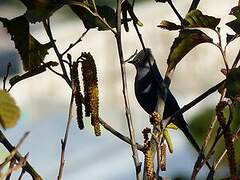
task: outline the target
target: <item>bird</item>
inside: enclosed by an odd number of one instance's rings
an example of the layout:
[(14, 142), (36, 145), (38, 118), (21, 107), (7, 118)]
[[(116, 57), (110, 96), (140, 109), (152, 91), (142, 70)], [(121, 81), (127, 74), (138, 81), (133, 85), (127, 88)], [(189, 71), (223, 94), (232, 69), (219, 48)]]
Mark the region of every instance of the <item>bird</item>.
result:
[[(134, 83), (135, 95), (137, 100), (140, 105), (147, 113), (151, 115), (155, 110), (156, 106), (158, 102), (158, 98), (162, 98), (160, 87), (163, 79), (158, 68), (150, 48), (147, 48), (140, 51), (133, 59), (127, 62), (134, 65), (136, 70), (135, 82)], [(198, 144), (191, 133), (185, 120), (182, 114), (172, 121), (173, 125), (174, 124), (182, 131), (187, 138), (198, 153), (200, 153), (200, 148)], [(163, 114), (163, 119), (169, 117), (179, 110), (180, 108), (177, 101), (169, 89), (167, 91), (167, 95), (165, 103), (165, 106)], [(210, 163), (206, 162), (209, 169), (211, 169)]]

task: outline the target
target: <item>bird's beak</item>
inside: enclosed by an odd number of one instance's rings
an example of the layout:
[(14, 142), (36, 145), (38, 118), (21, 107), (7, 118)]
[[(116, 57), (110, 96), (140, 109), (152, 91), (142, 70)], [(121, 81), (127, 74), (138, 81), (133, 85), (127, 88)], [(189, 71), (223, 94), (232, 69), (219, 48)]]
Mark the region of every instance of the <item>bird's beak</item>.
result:
[(138, 53), (137, 49), (135, 52), (135, 53), (126, 60), (125, 59), (124, 63), (129, 63), (133, 64), (134, 62), (134, 58)]

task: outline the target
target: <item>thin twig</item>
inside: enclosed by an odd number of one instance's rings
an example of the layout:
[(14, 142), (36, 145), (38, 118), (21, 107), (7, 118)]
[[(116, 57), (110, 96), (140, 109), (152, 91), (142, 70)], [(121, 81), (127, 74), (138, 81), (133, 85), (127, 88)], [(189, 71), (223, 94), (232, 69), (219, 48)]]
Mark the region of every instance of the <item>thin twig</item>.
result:
[(178, 18), (181, 24), (184, 24), (184, 20), (175, 7), (172, 1), (173, 0), (169, 0), (167, 1), (170, 6)]
[(189, 11), (197, 9), (198, 5), (200, 2), (200, 0), (193, 0), (188, 12), (191, 12)]
[(6, 74), (3, 78), (3, 90), (6, 90), (6, 81), (9, 75), (10, 67), (11, 69), (12, 64), (9, 62), (7, 66), (7, 70)]
[(63, 56), (67, 53), (80, 42), (81, 42), (83, 37), (86, 35), (89, 30), (88, 28), (87, 30), (83, 32), (83, 33), (79, 38), (78, 40), (71, 44), (69, 46), (61, 55)]
[(8, 169), (8, 171), (4, 174), (2, 174), (1, 178), (5, 177), (12, 173), (13, 172), (18, 171), (21, 167), (24, 171), (24, 167), (26, 164), (27, 160), (26, 160), (29, 154), (26, 155), (20, 159), (17, 165), (13, 166), (13, 167)]
[[(213, 129), (217, 121), (217, 116), (215, 115), (211, 123), (210, 122), (210, 126), (209, 126), (207, 134), (204, 140), (204, 142), (201, 148), (201, 152), (200, 150), (199, 157), (201, 154), (204, 154), (204, 152), (209, 142), (211, 135), (213, 131)], [(192, 173), (192, 176), (196, 177), (198, 173), (203, 166), (201, 163), (199, 164), (197, 165), (199, 166), (195, 166)], [(226, 91), (225, 89), (221, 94), (221, 96), (219, 102), (220, 102), (224, 99)], [(207, 156), (211, 157), (210, 156), (211, 152), (212, 154), (213, 148), (211, 151), (211, 148)], [(207, 157), (205, 157), (205, 162), (207, 159)], [(199, 159), (200, 157), (197, 158)]]
[[(28, 162), (27, 160), (26, 163), (24, 167), (22, 168), (24, 168), (26, 172), (30, 174), (34, 180), (42, 180), (41, 176), (38, 174)], [(14, 151), (15, 149), (14, 145), (13, 147), (12, 145), (5, 136), (0, 129), (0, 143), (2, 143), (6, 149), (10, 152)], [(15, 157), (17, 161), (19, 161), (24, 158), (23, 157), (17, 150), (16, 153), (14, 156), (14, 159)]]
[(130, 105), (128, 97), (127, 82), (126, 73), (126, 69), (124, 61), (122, 46), (121, 37), (121, 6), (122, 0), (117, 0), (117, 32), (115, 35), (117, 43), (119, 57), (121, 69), (122, 82), (123, 88), (123, 93), (125, 106), (127, 122), (130, 135), (132, 152), (133, 154), (133, 158), (135, 166), (136, 174), (136, 178), (139, 180), (140, 180), (141, 175), (141, 164), (139, 161), (138, 153), (137, 148), (135, 137), (135, 134), (132, 120), (130, 110)]
[(70, 103), (69, 108), (68, 118), (66, 127), (64, 137), (65, 138), (61, 140), (61, 154), (60, 165), (58, 174), (57, 179), (60, 180), (62, 179), (64, 165), (65, 163), (65, 151), (68, 138), (69, 130), (70, 125), (72, 117), (72, 109), (73, 105), (74, 97), (75, 92), (74, 91), (75, 87), (73, 87)]
[[(215, 162), (214, 170), (216, 170), (223, 158), (226, 154), (227, 152), (227, 150), (225, 150), (220, 157), (217, 162), (216, 164)], [(233, 143), (235, 143), (238, 139), (239, 138), (238, 135), (239, 131), (240, 133), (240, 128), (239, 126), (234, 136), (233, 137)]]
[(211, 44), (213, 44), (217, 47), (218, 47), (220, 51), (223, 58), (224, 63), (227, 71), (227, 75), (229, 72), (229, 67), (226, 56), (226, 50), (227, 49), (223, 48), (222, 43), (220, 31), (220, 28), (216, 28), (218, 29), (214, 31), (217, 33), (219, 42), (217, 44), (213, 43)]
[(0, 164), (0, 172), (4, 166), (15, 156), (17, 150), (22, 144), (29, 134), (31, 132), (26, 132), (20, 140), (16, 146), (16, 147), (11, 153), (10, 151), (10, 155), (6, 158), (4, 162)]
[(44, 21), (43, 20), (43, 24), (46, 32), (53, 46), (55, 52), (58, 58), (63, 74), (63, 76), (62, 76), (69, 85), (71, 86), (71, 82), (66, 70), (65, 66), (62, 60), (62, 56), (59, 52), (54, 40), (53, 37), (50, 26), (50, 20), (48, 19)]
[(232, 68), (236, 68), (238, 63), (239, 63), (240, 57), (240, 50), (239, 50), (237, 55), (232, 65)]
[[(99, 117), (100, 124), (107, 130), (120, 139), (127, 143), (131, 145), (131, 139), (123, 135), (114, 129), (108, 124), (100, 118)], [(144, 150), (144, 146), (140, 144), (136, 143), (137, 147), (137, 149), (143, 152)]]
[[(12, 159), (11, 160), (9, 166), (9, 168), (7, 169), (9, 169), (13, 168), (16, 162), (16, 159), (14, 158)], [(12, 173), (11, 171), (6, 177), (5, 180), (10, 180)]]
[(208, 96), (213, 93), (217, 90), (224, 84), (226, 80), (224, 80), (220, 82), (216, 85), (212, 87), (202, 94), (189, 103), (185, 105), (179, 110), (174, 113), (174, 114), (167, 118), (163, 120), (166, 124), (167, 123), (171, 121), (173, 121), (173, 119), (177, 119), (178, 116), (184, 113), (200, 102), (206, 98)]

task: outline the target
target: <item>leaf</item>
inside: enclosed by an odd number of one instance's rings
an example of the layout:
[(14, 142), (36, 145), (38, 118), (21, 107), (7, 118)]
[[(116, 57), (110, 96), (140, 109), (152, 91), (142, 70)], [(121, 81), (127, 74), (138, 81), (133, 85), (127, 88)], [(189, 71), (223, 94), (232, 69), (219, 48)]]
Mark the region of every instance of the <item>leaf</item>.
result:
[(19, 53), (23, 62), (23, 67), (25, 71), (27, 71), (39, 66), (44, 59), (47, 54), (48, 54), (47, 50), (52, 47), (52, 43), (43, 44), (39, 43), (29, 32), (29, 24), (25, 17), (24, 16), (20, 16), (11, 20), (5, 19), (7, 18), (1, 18), (0, 16), (0, 20), (7, 29), (11, 36), (11, 39), (15, 42), (15, 46)]
[(226, 35), (226, 42), (229, 43), (235, 39), (237, 37), (235, 35), (227, 34)]
[(239, 34), (240, 32), (240, 19), (236, 19), (227, 23), (225, 24), (232, 29), (236, 34)]
[(116, 15), (115, 10), (108, 6), (96, 6), (94, 2), (94, 1), (89, 0), (85, 0), (81, 3), (77, 3), (77, 5), (70, 5), (71, 8), (76, 15), (82, 20), (84, 25), (86, 29), (97, 28), (98, 28), (99, 31), (108, 30), (109, 30), (109, 26), (108, 28), (105, 23), (102, 22), (102, 20), (105, 20), (107, 24), (109, 24), (110, 27), (115, 27), (116, 25)]
[(57, 10), (62, 7), (65, 3), (65, 1), (61, 0), (55, 1), (57, 0), (20, 0), (27, 8), (27, 10), (25, 14), (26, 17), (29, 22), (34, 23), (42, 21), (48, 18)]
[(15, 126), (20, 116), (20, 110), (18, 106), (16, 105), (15, 101), (10, 95), (8, 92), (1, 90), (0, 91), (0, 123), (3, 128), (10, 128)]
[(176, 38), (175, 39), (171, 48), (170, 53), (167, 60), (168, 65), (168, 69), (169, 71), (175, 67), (188, 52), (196, 46), (202, 43), (206, 43), (207, 42), (211, 43), (212, 41), (212, 39), (200, 30), (196, 30), (184, 29), (185, 30), (181, 30), (178, 37)]
[(240, 19), (240, 6), (236, 6), (232, 8), (229, 14), (229, 15), (233, 15), (234, 16), (238, 19)]
[(239, 97), (240, 95), (240, 68), (233, 68), (235, 69), (231, 69), (231, 70), (228, 76), (227, 75), (226, 85), (226, 89), (227, 89), (226, 93), (226, 97), (230, 98)]
[(236, 17), (236, 19), (231, 21), (225, 24), (228, 26), (237, 34), (239, 34), (240, 32), (240, 6), (236, 6), (232, 8), (229, 14), (230, 15), (232, 15)]
[(185, 19), (189, 24), (188, 23), (187, 27), (196, 28), (194, 27), (209, 28), (215, 30), (215, 29), (219, 23), (221, 19), (220, 18), (216, 18), (212, 16), (205, 15), (204, 16), (200, 10), (193, 10), (189, 12), (185, 18)]
[(169, 31), (182, 29), (182, 26), (176, 24), (172, 22), (165, 20), (161, 21), (161, 23), (156, 27), (158, 27), (169, 30)]

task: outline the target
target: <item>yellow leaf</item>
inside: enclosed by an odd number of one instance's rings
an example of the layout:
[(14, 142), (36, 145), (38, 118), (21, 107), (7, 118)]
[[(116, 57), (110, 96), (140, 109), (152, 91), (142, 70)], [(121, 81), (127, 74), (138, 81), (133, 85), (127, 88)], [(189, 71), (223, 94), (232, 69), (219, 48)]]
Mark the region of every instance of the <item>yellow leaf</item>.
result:
[(18, 106), (16, 105), (15, 101), (10, 95), (8, 92), (1, 90), (0, 91), (0, 124), (1, 124), (3, 128), (10, 128), (15, 126), (20, 115), (20, 110)]

